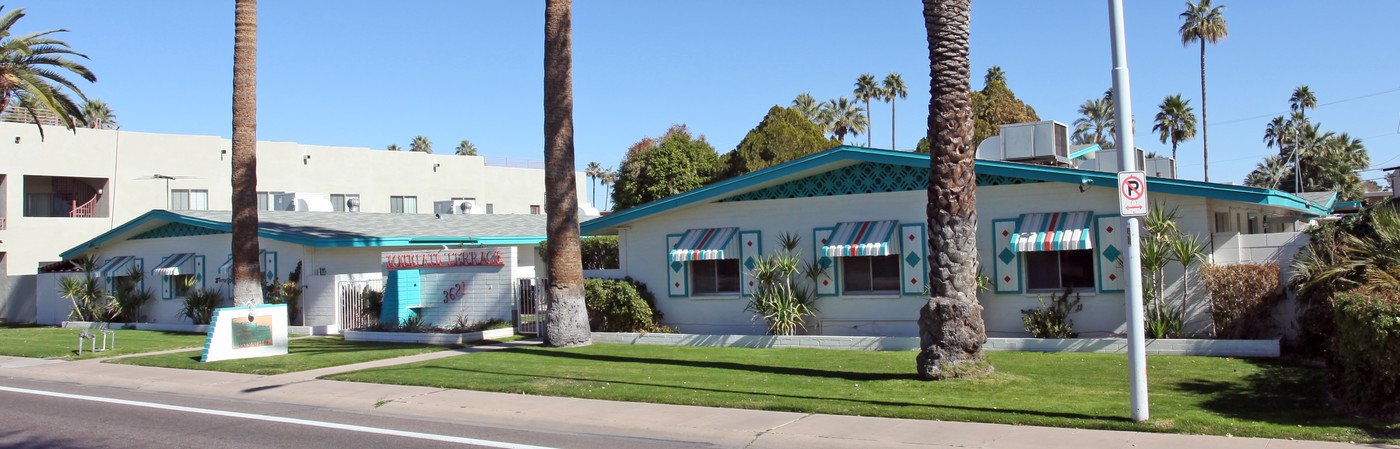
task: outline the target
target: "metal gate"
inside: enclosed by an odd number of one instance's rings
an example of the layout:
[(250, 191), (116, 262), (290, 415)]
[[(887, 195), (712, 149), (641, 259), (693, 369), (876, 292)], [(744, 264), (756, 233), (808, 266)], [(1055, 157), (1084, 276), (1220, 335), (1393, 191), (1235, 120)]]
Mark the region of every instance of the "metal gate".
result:
[(517, 280), (516, 296), (515, 327), (517, 334), (523, 334), (538, 335), (543, 331), (542, 327), (546, 319), (547, 290), (548, 280), (544, 278), (523, 278)]
[(339, 281), (337, 287), (337, 300), (340, 329), (363, 329), (375, 324), (362, 314), (365, 304), (363, 295), (366, 290), (376, 290), (382, 294), (384, 290), (382, 279), (365, 280)]

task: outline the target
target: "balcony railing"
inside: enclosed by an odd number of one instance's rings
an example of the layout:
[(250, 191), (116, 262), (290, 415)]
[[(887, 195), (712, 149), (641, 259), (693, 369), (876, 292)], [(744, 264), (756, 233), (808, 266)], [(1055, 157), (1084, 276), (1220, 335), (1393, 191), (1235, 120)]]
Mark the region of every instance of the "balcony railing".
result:
[(519, 158), (500, 156), (483, 156), (484, 160), (484, 165), (489, 166), (516, 168), (543, 169), (545, 168), (543, 160), (523, 158)]
[(6, 217), (0, 217), (0, 230), (4, 230), (7, 228), (6, 225)]
[(96, 217), (96, 206), (97, 198), (95, 197), (81, 205), (77, 205), (76, 201), (71, 201), (72, 207), (68, 217), (79, 218), (91, 218)]

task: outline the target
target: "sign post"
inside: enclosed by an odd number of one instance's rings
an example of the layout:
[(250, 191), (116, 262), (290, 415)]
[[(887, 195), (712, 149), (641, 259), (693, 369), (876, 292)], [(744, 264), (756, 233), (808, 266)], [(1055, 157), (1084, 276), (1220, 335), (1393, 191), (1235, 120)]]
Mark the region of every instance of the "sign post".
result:
[[(1142, 287), (1140, 233), (1142, 226), (1142, 216), (1147, 214), (1146, 179), (1138, 166), (1133, 136), (1133, 126), (1117, 126), (1115, 136), (1120, 168), (1125, 171), (1119, 174), (1119, 193), (1120, 209), (1128, 231), (1124, 236), (1126, 288), (1125, 295), (1129, 361), (1131, 418), (1138, 423), (1149, 419), (1145, 350), (1143, 295)], [(1113, 95), (1116, 124), (1132, 124), (1131, 90), (1129, 80), (1122, 0), (1109, 0), (1110, 26), (1111, 35)]]

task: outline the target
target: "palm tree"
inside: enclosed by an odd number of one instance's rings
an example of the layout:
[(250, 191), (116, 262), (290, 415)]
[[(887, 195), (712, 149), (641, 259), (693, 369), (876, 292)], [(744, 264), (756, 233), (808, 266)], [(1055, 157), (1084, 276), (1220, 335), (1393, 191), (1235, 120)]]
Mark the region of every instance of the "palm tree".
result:
[(891, 104), (891, 139), (892, 137), (891, 150), (897, 150), (895, 140), (895, 99), (900, 99), (907, 98), (908, 90), (899, 73), (889, 73), (883, 82), (884, 100)]
[(1088, 100), (1077, 109), (1082, 116), (1074, 121), (1075, 130), (1073, 136), (1074, 144), (1097, 144), (1106, 149), (1112, 149), (1116, 146), (1111, 136), (1115, 125), (1114, 110), (1113, 102), (1107, 98), (1098, 98)]
[(546, 344), (560, 348), (591, 345), (588, 316), (585, 306), (578, 217), (577, 191), (574, 164), (571, 33), (571, 0), (547, 0), (545, 10), (544, 69), (545, 165), (548, 254), (547, 258), (548, 294), (546, 301), (547, 317), (544, 336)]
[(394, 144), (390, 144), (386, 147), (386, 151), (401, 151), (401, 149), (398, 145)]
[(1244, 184), (1248, 186), (1255, 187), (1274, 189), (1278, 188), (1279, 181), (1284, 178), (1287, 167), (1287, 161), (1279, 155), (1274, 155), (1266, 158), (1257, 164), (1256, 169), (1247, 175)]
[(866, 131), (868, 123), (866, 116), (861, 114), (866, 111), (860, 106), (854, 103), (847, 98), (843, 96), (822, 103), (820, 116), (824, 128), (844, 144), (844, 137), (848, 134), (855, 136)]
[(923, 0), (924, 14), (930, 54), (931, 92), (927, 137), (930, 143), (930, 164), (927, 211), (930, 299), (921, 309), (918, 321), (921, 349), (917, 359), (918, 375), (926, 380), (983, 375), (992, 371), (981, 351), (986, 338), (976, 286), (979, 269), (976, 241), (977, 227), (973, 139), (974, 123), (969, 76), (968, 44), (971, 0)]
[(1290, 108), (1292, 112), (1302, 114), (1308, 109), (1315, 109), (1317, 106), (1317, 98), (1307, 85), (1301, 85), (1295, 89), (1290, 98)]
[(82, 105), (82, 118), (87, 127), (95, 129), (116, 129), (120, 126), (115, 119), (115, 115), (106, 103), (100, 100), (89, 99)]
[(995, 83), (998, 83), (1004, 86), (1008, 82), (1004, 71), (998, 66), (992, 66), (984, 76), (984, 85), (989, 86)]
[(1183, 99), (1180, 94), (1167, 96), (1159, 106), (1159, 112), (1155, 115), (1153, 131), (1158, 133), (1160, 141), (1165, 144), (1169, 139), (1172, 146), (1172, 159), (1177, 159), (1177, 148), (1179, 143), (1194, 138), (1196, 130), (1196, 118), (1189, 106), (1189, 99)]
[(72, 51), (67, 43), (47, 36), (68, 30), (49, 30), (18, 36), (11, 36), (11, 28), (24, 14), (24, 8), (18, 8), (0, 17), (0, 111), (6, 110), (12, 101), (24, 103), (30, 116), (39, 127), (39, 132), (42, 140), (43, 130), (35, 110), (42, 109), (53, 111), (67, 129), (75, 129), (75, 120), (82, 118), (82, 110), (62, 88), (69, 90), (80, 98), (86, 99), (78, 87), (59, 73), (57, 69), (69, 71), (90, 82), (96, 82), (96, 76), (82, 65), (68, 59), (63, 55), (71, 55), (86, 59), (85, 55)]
[(596, 205), (596, 189), (593, 189), (593, 182), (601, 176), (603, 170), (599, 162), (590, 162), (586, 167), (585, 173), (590, 181), (590, 188), (593, 192), (590, 200)]
[[(879, 100), (885, 96), (883, 90), (878, 84), (874, 77), (868, 73), (864, 73), (858, 77), (853, 93), (857, 101), (865, 102), (866, 124), (870, 123), (870, 102), (872, 99)], [(872, 147), (871, 135), (867, 132), (867, 147)]]
[(1202, 251), (1205, 245), (1199, 235), (1182, 233), (1169, 240), (1166, 247), (1174, 260), (1181, 264), (1183, 268), (1182, 287), (1182, 298), (1180, 302), (1181, 323), (1184, 329), (1187, 320), (1190, 295), (1190, 267), (1195, 263), (1204, 260)]
[(413, 152), (432, 153), (431, 144), (430, 140), (421, 134), (413, 138), (410, 144), (410, 151)]
[(233, 263), (233, 297), (236, 303), (241, 302), (248, 306), (263, 303), (262, 276), (260, 266), (260, 248), (258, 238), (259, 219), (258, 214), (256, 164), (256, 64), (257, 42), (257, 0), (235, 0), (235, 28), (231, 162), (232, 205), (231, 244)]
[(1208, 145), (1205, 68), (1205, 46), (1208, 42), (1213, 45), (1228, 37), (1228, 23), (1224, 20), (1222, 12), (1224, 5), (1212, 7), (1211, 0), (1201, 0), (1198, 5), (1188, 0), (1186, 4), (1187, 10), (1178, 16), (1185, 21), (1179, 29), (1179, 34), (1184, 47), (1194, 42), (1200, 42), (1200, 52), (1201, 89), (1202, 97), (1201, 131), (1203, 142), (1204, 181), (1209, 182)]
[(605, 187), (605, 203), (611, 201), (611, 186), (615, 184), (620, 173), (611, 166), (601, 172), (600, 183)]
[(456, 148), (456, 155), (465, 156), (477, 156), (477, 149), (473, 143), (472, 144), (469, 140), (463, 139)]
[[(796, 97), (792, 102), (792, 107), (809, 120), (820, 125), (822, 124), (820, 116), (821, 110), (821, 104), (816, 101), (809, 93), (803, 93)], [(823, 132), (830, 132), (828, 129)]]

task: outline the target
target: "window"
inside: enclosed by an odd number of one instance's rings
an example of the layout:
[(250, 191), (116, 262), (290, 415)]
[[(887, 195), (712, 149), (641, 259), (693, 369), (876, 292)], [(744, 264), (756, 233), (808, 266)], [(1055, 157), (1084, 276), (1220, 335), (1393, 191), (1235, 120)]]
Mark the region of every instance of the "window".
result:
[(181, 210), (208, 210), (208, 190), (174, 189), (170, 191), (170, 210), (180, 211)]
[(900, 287), (900, 274), (899, 257), (895, 255), (887, 256), (847, 256), (841, 258), (842, 268), (841, 272), (845, 293), (867, 294), (878, 293), (891, 293), (898, 292)]
[(1215, 232), (1229, 232), (1229, 220), (1228, 218), (1229, 214), (1225, 212), (1217, 212), (1214, 214), (1215, 224)]
[(349, 211), (354, 212), (358, 211), (358, 208), (350, 208), (347, 206), (349, 201), (354, 201), (358, 203), (359, 199), (359, 194), (330, 194), (330, 201), (334, 211), (340, 212)]
[(173, 288), (173, 297), (186, 297), (193, 291), (196, 280), (194, 274), (190, 274), (186, 275), (178, 275), (170, 277)]
[(285, 193), (284, 192), (261, 191), (263, 192), (257, 192), (258, 204), (258, 210), (263, 211), (270, 211), (274, 209), (275, 205), (275, 196)]
[(692, 293), (700, 295), (737, 294), (740, 289), (740, 272), (738, 259), (722, 259), (718, 260), (691, 261)]
[(390, 213), (402, 213), (417, 214), (417, 200), (416, 196), (391, 196)]
[(540, 214), (541, 212), (541, 206), (537, 205), (531, 205), (530, 208), (530, 213), (533, 214)]
[(486, 203), (485, 208), (485, 213), (488, 214), (493, 214), (494, 212), (494, 208), (492, 203)]
[(1247, 224), (1248, 234), (1255, 234), (1259, 233), (1259, 221), (1255, 213), (1247, 213)]
[(1067, 250), (1063, 251), (1041, 251), (1021, 253), (1025, 260), (1027, 291), (1057, 292), (1066, 288), (1083, 289), (1090, 289), (1094, 288), (1093, 250)]

